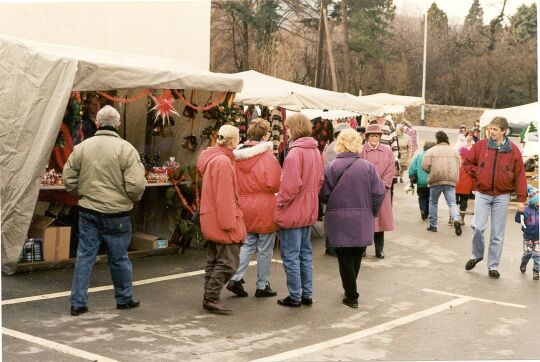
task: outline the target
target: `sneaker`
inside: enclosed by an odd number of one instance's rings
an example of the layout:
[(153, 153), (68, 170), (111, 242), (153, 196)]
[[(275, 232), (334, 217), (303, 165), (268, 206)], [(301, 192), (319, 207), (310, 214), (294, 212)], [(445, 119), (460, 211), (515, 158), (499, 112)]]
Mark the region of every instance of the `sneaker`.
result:
[(275, 292), (272, 288), (271, 290), (270, 284), (271, 283), (267, 282), (265, 289), (257, 289), (255, 293), (255, 297), (260, 297), (258, 298), (265, 297), (272, 297), (277, 296), (277, 292)]
[(244, 289), (241, 281), (238, 281), (230, 280), (226, 288), (233, 293), (239, 297), (246, 297), (249, 295), (248, 294)]
[(500, 273), (496, 270), (489, 270), (488, 274), (490, 278), (494, 279), (498, 279), (500, 277)]
[(539, 280), (539, 270), (537, 270), (533, 269), (533, 280)]
[(136, 308), (140, 306), (140, 301), (138, 301), (131, 299), (128, 303), (122, 304), (117, 304), (117, 309), (123, 310), (127, 309), (131, 309)]
[(426, 230), (429, 231), (433, 232), (437, 232), (437, 227), (434, 227), (430, 225)]
[(308, 306), (311, 306), (313, 303), (313, 299), (311, 298), (306, 297), (302, 297), (301, 300), (301, 304)]
[[(522, 262), (520, 266), (520, 269), (521, 273), (525, 273), (526, 272), (526, 268), (527, 264)], [(533, 272), (534, 274), (534, 269)]]
[(282, 299), (278, 299), (277, 303), (282, 306), (291, 307), (296, 308), (301, 307), (302, 304), (301, 301), (298, 301), (293, 299), (289, 296), (286, 296), (288, 297)]
[(478, 258), (476, 259), (472, 259), (468, 260), (465, 266), (465, 269), (468, 270), (472, 270), (476, 265), (476, 264), (482, 260), (484, 259), (482, 258)]
[(357, 309), (358, 307), (358, 301), (359, 300), (355, 299), (344, 298), (342, 301), (344, 305), (345, 305), (351, 308)]
[(84, 313), (88, 312), (88, 310), (87, 306), (81, 306), (79, 307), (75, 306), (71, 306), (71, 310), (70, 311), (72, 316), (77, 316)]
[(458, 236), (460, 236), (462, 234), (461, 223), (458, 221), (454, 221), (455, 234)]

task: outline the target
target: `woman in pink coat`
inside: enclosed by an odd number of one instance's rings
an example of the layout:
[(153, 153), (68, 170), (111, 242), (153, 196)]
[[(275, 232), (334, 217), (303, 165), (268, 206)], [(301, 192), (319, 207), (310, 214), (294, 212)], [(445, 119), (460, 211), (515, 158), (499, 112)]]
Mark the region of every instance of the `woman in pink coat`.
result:
[(277, 301), (279, 305), (290, 307), (298, 307), (312, 304), (312, 261), (311, 226), (316, 223), (318, 214), (318, 196), (319, 190), (324, 180), (322, 160), (317, 147), (317, 141), (311, 137), (312, 129), (311, 122), (305, 115), (295, 114), (284, 121), (291, 141), (289, 151), (285, 159), (281, 179), (281, 183), (277, 199), (274, 216), (275, 221), (280, 227), (281, 254), (287, 278), (287, 285), (290, 295)]
[(277, 159), (273, 153), (273, 143), (268, 141), (271, 130), (269, 122), (260, 118), (251, 121), (247, 134), (249, 141), (234, 151), (236, 159), (236, 173), (238, 181), (240, 194), (240, 207), (243, 213), (248, 234), (245, 242), (240, 249), (240, 260), (238, 270), (227, 285), (228, 290), (241, 297), (245, 297), (249, 294), (244, 289), (241, 282), (248, 268), (252, 255), (257, 251), (257, 276), (255, 297), (272, 297), (278, 294), (271, 289), (269, 281), (271, 262), (275, 240), (275, 233), (278, 229), (273, 219), (273, 213), (276, 200), (275, 193), (279, 191), (281, 168)]
[(372, 124), (367, 127), (365, 135), (367, 140), (360, 154), (361, 157), (373, 163), (386, 189), (385, 197), (378, 216), (374, 220), (374, 240), (376, 257), (384, 260), (384, 232), (394, 230), (393, 212), (392, 207), (390, 190), (392, 185), (393, 178), (396, 174), (395, 164), (396, 160), (395, 156), (391, 148), (380, 143), (380, 139), (382, 134), (382, 130), (378, 124)]
[(203, 307), (210, 312), (226, 314), (232, 311), (219, 300), (222, 288), (234, 274), (238, 267), (240, 246), (246, 235), (246, 229), (243, 219), (243, 214), (240, 209), (238, 183), (235, 171), (235, 158), (233, 151), (237, 146), (240, 140), (239, 131), (235, 126), (225, 125), (218, 130), (217, 146), (205, 149), (200, 155), (197, 165), (198, 170), (203, 174), (200, 213), (201, 231), (208, 241), (207, 262), (205, 270), (205, 277)]

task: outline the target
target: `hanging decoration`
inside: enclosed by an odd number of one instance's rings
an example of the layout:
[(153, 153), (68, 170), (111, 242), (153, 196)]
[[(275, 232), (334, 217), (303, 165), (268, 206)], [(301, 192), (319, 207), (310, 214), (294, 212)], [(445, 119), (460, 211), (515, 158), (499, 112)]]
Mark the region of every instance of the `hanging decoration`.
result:
[(142, 92), (132, 97), (128, 98), (121, 98), (112, 96), (107, 93), (103, 92), (97, 92), (99, 95), (111, 101), (119, 103), (132, 103), (138, 100), (147, 96), (151, 93), (150, 89), (144, 89)]
[(152, 95), (150, 97), (155, 103), (154, 107), (149, 110), (151, 111), (155, 111), (156, 114), (154, 122), (155, 126), (159, 125), (158, 118), (161, 117), (161, 126), (171, 125), (172, 127), (175, 121), (170, 119), (170, 113), (180, 116), (173, 106), (174, 99), (171, 94), (171, 90), (163, 90), (162, 95), (156, 97)]
[(176, 90), (177, 89), (173, 90), (173, 92), (176, 96), (181, 101), (187, 106), (188, 106), (194, 110), (199, 111), (205, 111), (215, 107), (221, 103), (224, 100), (228, 93), (226, 95), (225, 93), (212, 102), (208, 103), (211, 100), (213, 93), (211, 93), (209, 100), (206, 105), (202, 106), (198, 106), (195, 104), (193, 104), (185, 98), (183, 90)]

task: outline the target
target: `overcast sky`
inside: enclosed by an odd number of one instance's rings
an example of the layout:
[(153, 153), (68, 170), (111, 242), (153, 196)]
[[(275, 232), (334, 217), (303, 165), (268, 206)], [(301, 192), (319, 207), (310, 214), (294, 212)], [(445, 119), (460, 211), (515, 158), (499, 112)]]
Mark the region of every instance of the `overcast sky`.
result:
[[(434, 2), (446, 13), (451, 23), (462, 23), (470, 8), (474, 0), (393, 0), (397, 8), (396, 11), (399, 14), (406, 14), (413, 15), (423, 13), (426, 3), (428, 7)], [(503, 0), (480, 0), (480, 4), (484, 11), (484, 22), (487, 24), (492, 19), (499, 15), (502, 8)], [(509, 16), (514, 14), (517, 8), (523, 4), (529, 5), (537, 1), (531, 0), (508, 0), (505, 9), (505, 15)]]

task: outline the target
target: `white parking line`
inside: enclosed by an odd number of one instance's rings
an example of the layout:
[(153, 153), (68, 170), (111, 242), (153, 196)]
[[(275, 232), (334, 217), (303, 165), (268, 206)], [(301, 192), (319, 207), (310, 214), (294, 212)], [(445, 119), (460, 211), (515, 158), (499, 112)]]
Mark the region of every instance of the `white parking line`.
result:
[(430, 293), (432, 293), (450, 296), (455, 297), (464, 297), (468, 298), (472, 300), (478, 301), (486, 303), (491, 303), (506, 306), (518, 308), (526, 308), (526, 306), (525, 305), (510, 303), (502, 302), (486, 299), (469, 296), (462, 295), (448, 292), (440, 291), (435, 290), (427, 288), (423, 288), (422, 291)]
[(65, 345), (55, 342), (38, 337), (27, 334), (3, 327), (1, 332), (5, 335), (30, 342), (41, 346), (67, 354), (78, 357), (88, 360), (92, 361), (109, 362), (119, 362), (116, 360), (112, 359), (99, 355)]
[[(18, 304), (40, 300), (44, 300), (70, 296), (70, 291), (63, 292), (60, 292), (40, 295), (27, 297), (16, 298), (2, 301), (2, 305)], [(133, 286), (136, 286), (154, 283), (172, 280), (184, 278), (192, 276), (204, 274), (205, 270), (199, 270), (190, 272), (182, 273), (153, 278), (136, 281), (133, 282)], [(113, 285), (88, 288), (88, 293), (92, 293), (114, 289)], [(272, 259), (272, 262), (283, 264), (282, 260)], [(257, 261), (253, 261), (248, 264), (252, 266), (257, 264)]]
[(434, 307), (411, 314), (382, 324), (347, 335), (319, 343), (304, 347), (254, 360), (258, 362), (267, 361), (280, 361), (292, 359), (301, 356), (344, 344), (357, 341), (364, 338), (404, 325), (423, 318), (446, 310), (470, 301), (471, 299), (467, 297), (460, 297), (445, 303), (440, 304)]

